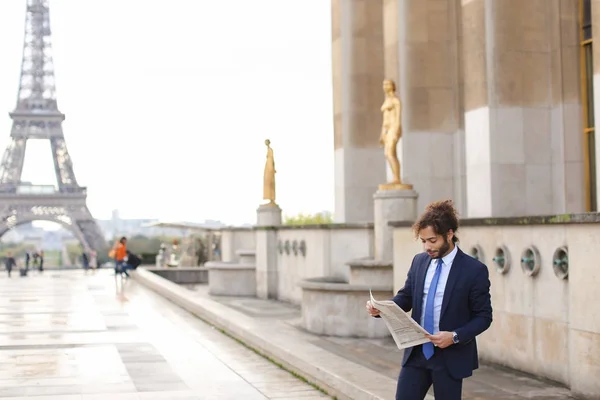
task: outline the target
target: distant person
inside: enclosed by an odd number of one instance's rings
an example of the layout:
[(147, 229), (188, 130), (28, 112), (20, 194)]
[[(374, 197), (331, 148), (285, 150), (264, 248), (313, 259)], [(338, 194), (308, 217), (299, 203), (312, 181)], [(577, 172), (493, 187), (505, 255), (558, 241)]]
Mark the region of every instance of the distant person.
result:
[(94, 272), (97, 268), (98, 267), (97, 262), (97, 254), (95, 250), (91, 250), (90, 253), (90, 266)]
[[(426, 336), (430, 341), (423, 344), (407, 348), (404, 352), (401, 371), (397, 383), (396, 400), (423, 400), (432, 384), (436, 400), (460, 400), (462, 396), (462, 385), (465, 378), (470, 377), (478, 366), (478, 357), (476, 337), (488, 329), (492, 322), (492, 311), (489, 275), (486, 265), (462, 252), (457, 245), (458, 217), (451, 200), (429, 203), (424, 213), (413, 226), (414, 235), (422, 242), (424, 251), (414, 257), (404, 285), (392, 299), (405, 312), (412, 311), (412, 318), (430, 333)], [(380, 312), (368, 301), (366, 306), (370, 316), (379, 317)]]
[(213, 253), (216, 260), (220, 260), (221, 255), (221, 251), (219, 242), (215, 242), (214, 244), (213, 242)]
[(89, 268), (89, 258), (86, 251), (83, 251), (82, 254), (82, 262), (84, 270), (87, 272), (87, 271)]
[(167, 249), (165, 243), (161, 243), (159, 251), (159, 265), (160, 267), (164, 267), (166, 266), (167, 258)]
[(204, 264), (207, 260), (207, 254), (206, 247), (203, 241), (202, 240), (198, 240), (198, 248), (196, 252), (197, 262), (197, 266), (199, 266), (204, 265)]
[(29, 252), (26, 252), (25, 255), (25, 269), (28, 270), (29, 268), (30, 259), (30, 255)]
[(127, 253), (127, 246), (126, 248), (127, 241), (126, 237), (122, 237), (116, 245), (115, 248), (115, 275), (120, 274), (124, 274), (129, 279), (129, 275), (127, 272), (127, 265), (126, 261)]
[(39, 253), (39, 262), (38, 269), (40, 272), (44, 270), (43, 268), (44, 260), (44, 253), (42, 249)]
[(11, 272), (14, 266), (15, 268), (16, 266), (16, 261), (12, 254), (12, 252), (8, 252), (6, 257), (5, 258), (5, 267), (7, 271), (9, 279), (11, 276)]

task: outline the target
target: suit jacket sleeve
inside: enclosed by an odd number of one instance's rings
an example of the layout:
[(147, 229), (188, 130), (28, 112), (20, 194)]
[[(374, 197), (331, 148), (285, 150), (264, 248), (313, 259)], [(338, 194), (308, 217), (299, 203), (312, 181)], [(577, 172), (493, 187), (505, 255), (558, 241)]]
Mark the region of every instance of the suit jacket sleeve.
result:
[(471, 318), (468, 323), (456, 330), (461, 343), (465, 343), (470, 341), (483, 332), (488, 329), (492, 321), (492, 311), (490, 289), (489, 273), (487, 268), (485, 267), (479, 269), (473, 281), (469, 294), (469, 306), (471, 314)]
[(413, 291), (415, 271), (416, 267), (415, 268), (416, 262), (415, 264), (416, 255), (413, 259), (412, 263), (407, 275), (407, 278), (404, 285), (397, 293), (392, 300), (402, 309), (406, 312), (408, 312), (412, 309), (413, 305)]

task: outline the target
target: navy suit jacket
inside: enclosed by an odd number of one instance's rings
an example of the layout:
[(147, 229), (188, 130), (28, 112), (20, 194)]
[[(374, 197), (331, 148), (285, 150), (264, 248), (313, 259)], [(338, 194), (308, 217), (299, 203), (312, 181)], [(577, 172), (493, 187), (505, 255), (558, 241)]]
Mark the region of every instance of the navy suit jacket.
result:
[[(474, 370), (478, 368), (478, 357), (476, 341), (476, 336), (488, 329), (492, 321), (492, 312), (489, 275), (488, 268), (482, 263), (458, 249), (457, 253), (451, 267), (446, 285), (442, 303), (439, 326), (440, 331), (457, 332), (460, 342), (443, 349), (436, 348), (436, 352), (440, 353), (450, 375), (456, 379), (461, 379), (471, 376)], [(432, 258), (425, 252), (416, 255), (412, 262), (404, 287), (400, 289), (393, 299), (396, 304), (406, 312), (412, 311), (412, 318), (419, 323), (423, 312), (422, 305), (424, 286), (427, 270)], [(402, 365), (404, 366), (412, 352), (413, 347), (405, 349)]]

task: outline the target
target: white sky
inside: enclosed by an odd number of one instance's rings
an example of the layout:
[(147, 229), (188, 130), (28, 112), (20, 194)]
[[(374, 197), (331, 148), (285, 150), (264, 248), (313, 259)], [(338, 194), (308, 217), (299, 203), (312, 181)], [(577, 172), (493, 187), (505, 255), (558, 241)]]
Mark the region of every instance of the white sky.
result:
[[(153, 218), (194, 221), (216, 218), (232, 225), (255, 221), (255, 210), (262, 201), (262, 179), (265, 156), (264, 138), (270, 138), (276, 157), (278, 202), (286, 214), (333, 210), (333, 134), (331, 76), (330, 1), (319, 0), (50, 0), (59, 109), (68, 116), (63, 127), (79, 184), (88, 186), (88, 205), (96, 218), (109, 219), (113, 209), (119, 209), (122, 218)], [(0, 0), (0, 152), (9, 141), (11, 122), (8, 114), (16, 103), (26, 0)], [(55, 180), (48, 141), (30, 141), (22, 178), (37, 184), (53, 184)]]

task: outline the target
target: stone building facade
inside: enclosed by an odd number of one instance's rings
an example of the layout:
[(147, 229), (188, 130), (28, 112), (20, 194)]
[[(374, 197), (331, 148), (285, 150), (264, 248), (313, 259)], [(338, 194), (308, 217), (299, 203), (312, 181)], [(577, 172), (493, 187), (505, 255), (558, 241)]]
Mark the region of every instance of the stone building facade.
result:
[(454, 199), (463, 217), (496, 217), (570, 213), (596, 210), (600, 175), (596, 173), (596, 161), (600, 156), (600, 141), (594, 141), (594, 115), (600, 112), (600, 87), (600, 50), (593, 48), (594, 37), (600, 34), (600, 29), (593, 31), (594, 22), (600, 26), (600, 0), (332, 0), (332, 40), (336, 205), (336, 221), (357, 222), (372, 220), (373, 196), (378, 184), (385, 182), (386, 166), (378, 140), (381, 127), (382, 81), (386, 78), (395, 80), (403, 107), (403, 137), (399, 146), (403, 181), (412, 184), (419, 195), (419, 211), (430, 201), (446, 198)]

